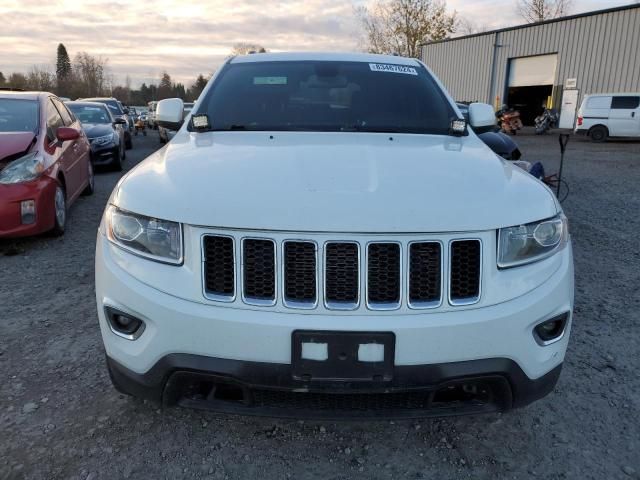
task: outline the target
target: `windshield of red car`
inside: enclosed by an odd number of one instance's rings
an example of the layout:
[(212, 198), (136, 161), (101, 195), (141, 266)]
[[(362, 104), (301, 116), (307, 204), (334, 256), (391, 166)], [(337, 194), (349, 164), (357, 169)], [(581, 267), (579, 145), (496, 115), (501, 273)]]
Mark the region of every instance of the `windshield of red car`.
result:
[(0, 132), (30, 132), (37, 133), (39, 122), (39, 115), (38, 102), (34, 100), (16, 99), (0, 98)]

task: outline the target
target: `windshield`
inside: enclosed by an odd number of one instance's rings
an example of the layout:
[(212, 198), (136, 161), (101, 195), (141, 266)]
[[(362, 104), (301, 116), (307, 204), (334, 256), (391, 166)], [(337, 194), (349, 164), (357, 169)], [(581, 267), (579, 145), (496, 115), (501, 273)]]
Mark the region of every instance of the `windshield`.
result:
[(39, 123), (38, 118), (38, 102), (34, 100), (12, 99), (0, 98), (0, 132), (37, 132)]
[(90, 101), (105, 104), (109, 109), (112, 115), (117, 116), (123, 116), (124, 114), (117, 101), (115, 100), (90, 99), (83, 99), (86, 101)]
[(421, 66), (410, 66), (356, 62), (318, 61), (286, 62), (262, 62), (226, 65), (196, 113), (207, 113), (212, 130), (272, 130), (347, 131), (448, 134), (451, 119), (456, 118), (453, 109), (429, 73)]
[(109, 124), (113, 122), (106, 108), (101, 106), (81, 105), (79, 104), (67, 103), (67, 105), (79, 120), (84, 124)]

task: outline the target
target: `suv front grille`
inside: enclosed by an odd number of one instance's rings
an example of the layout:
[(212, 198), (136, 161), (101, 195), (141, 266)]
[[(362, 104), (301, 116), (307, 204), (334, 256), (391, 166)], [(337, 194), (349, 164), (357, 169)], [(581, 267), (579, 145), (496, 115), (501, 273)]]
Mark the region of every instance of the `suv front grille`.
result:
[(325, 296), (327, 303), (336, 307), (356, 307), (359, 301), (359, 246), (355, 243), (328, 243), (326, 246), (325, 269), (326, 280), (325, 289)]
[(398, 306), (400, 302), (400, 284), (401, 280), (400, 269), (401, 258), (400, 251), (400, 245), (395, 243), (372, 243), (368, 245), (367, 260), (368, 260), (367, 269), (367, 300), (370, 305), (377, 305), (381, 307), (385, 306), (389, 307)]
[(284, 297), (286, 302), (296, 302), (300, 304), (307, 304), (314, 305), (317, 299), (316, 284), (317, 275), (316, 268), (316, 251), (315, 244), (311, 242), (293, 241), (284, 242)]
[[(363, 308), (363, 304), (370, 310), (389, 310), (407, 306), (413, 309), (438, 308), (446, 297), (452, 306), (468, 305), (478, 302), (481, 294), (482, 246), (480, 239), (466, 239), (410, 241), (328, 241), (324, 244), (320, 239), (280, 240), (268, 238), (246, 238), (229, 235), (205, 234), (203, 238), (203, 284), (205, 296), (214, 301), (236, 301), (236, 289), (242, 293), (241, 300), (248, 304), (262, 306), (272, 306), (280, 303), (289, 308), (315, 309), (319, 304), (330, 310), (354, 310)], [(359, 302), (362, 295), (367, 302)]]
[(244, 288), (243, 292), (245, 299), (248, 299), (260, 302), (275, 303), (275, 290), (276, 286), (275, 277), (275, 244), (272, 240), (256, 239), (245, 239), (243, 242), (243, 282)]
[(411, 305), (420, 306), (436, 305), (440, 303), (441, 295), (441, 272), (442, 268), (441, 253), (441, 244), (437, 242), (418, 242), (410, 244), (409, 261), (409, 301)]
[(235, 265), (233, 240), (231, 237), (217, 236), (206, 236), (204, 240), (205, 264), (205, 288), (207, 293), (223, 297), (233, 297), (235, 293)]
[(479, 240), (461, 240), (452, 242), (451, 247), (450, 297), (452, 303), (459, 304), (474, 303), (478, 298), (480, 294), (480, 271), (481, 257), (480, 253), (481, 249)]

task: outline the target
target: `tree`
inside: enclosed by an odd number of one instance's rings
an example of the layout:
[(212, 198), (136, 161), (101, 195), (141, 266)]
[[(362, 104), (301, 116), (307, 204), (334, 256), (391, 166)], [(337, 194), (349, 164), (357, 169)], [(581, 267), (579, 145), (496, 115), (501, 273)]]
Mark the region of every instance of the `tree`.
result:
[(197, 78), (193, 85), (188, 89), (187, 94), (188, 99), (192, 101), (196, 101), (204, 89), (208, 81), (201, 73)]
[(108, 75), (107, 68), (107, 60), (100, 57), (94, 57), (85, 52), (81, 52), (76, 55), (72, 66), (74, 78), (73, 92), (75, 97), (90, 97), (99, 96), (105, 93)]
[(173, 91), (171, 78), (169, 74), (165, 71), (162, 75), (158, 88), (157, 95), (157, 100), (163, 100), (161, 99), (171, 98)]
[(483, 24), (479, 24), (467, 18), (458, 18), (456, 24), (455, 33), (462, 36), (485, 32), (489, 30), (488, 26)]
[(560, 17), (567, 15), (572, 7), (572, 0), (517, 0), (516, 7), (517, 13), (525, 19), (528, 23), (533, 23)]
[(0, 87), (4, 86), (6, 82), (6, 80), (4, 75), (0, 70)]
[(35, 91), (54, 91), (56, 84), (56, 76), (52, 73), (45, 69), (34, 65), (26, 76), (28, 88)]
[(23, 73), (14, 72), (8, 77), (7, 84), (8, 87), (16, 88), (21, 89), (28, 89), (28, 83), (27, 78)]
[(360, 20), (368, 46), (368, 50), (373, 53), (397, 54), (416, 58), (420, 56), (420, 45), (426, 42), (440, 40), (445, 38), (455, 31), (456, 13), (447, 13), (445, 0), (376, 0), (370, 8), (363, 6), (357, 8), (356, 13)]
[(72, 73), (72, 68), (71, 61), (65, 46), (61, 42), (57, 48), (56, 71), (56, 76), (58, 91), (59, 94), (64, 95), (69, 92), (67, 92)]
[(256, 53), (265, 53), (266, 49), (262, 46), (258, 44), (245, 42), (239, 42), (234, 44), (231, 51), (231, 56), (244, 55), (251, 53), (251, 52)]

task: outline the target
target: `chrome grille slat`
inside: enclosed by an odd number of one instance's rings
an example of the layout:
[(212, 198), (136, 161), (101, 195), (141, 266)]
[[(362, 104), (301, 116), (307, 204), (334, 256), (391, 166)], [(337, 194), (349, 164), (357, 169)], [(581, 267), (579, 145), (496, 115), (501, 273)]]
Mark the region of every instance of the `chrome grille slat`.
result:
[(243, 241), (242, 271), (243, 269), (243, 298), (248, 303), (253, 303), (261, 305), (273, 305), (276, 301), (276, 259), (275, 242), (269, 239), (245, 238)]
[(205, 293), (209, 298), (221, 301), (232, 301), (235, 297), (235, 251), (233, 238), (226, 236), (210, 235), (203, 238), (204, 264), (204, 279)]
[(360, 257), (359, 253), (360, 249), (358, 244), (354, 242), (330, 242), (325, 245), (325, 305), (330, 309), (342, 309), (347, 310), (357, 308), (359, 304), (360, 292)]
[(203, 294), (207, 299), (218, 302), (235, 302), (240, 300), (249, 305), (264, 307), (280, 304), (286, 308), (315, 309), (320, 305), (324, 310), (391, 310), (400, 308), (423, 309), (443, 307), (443, 298), (453, 307), (471, 305), (480, 301), (481, 291), (483, 236), (469, 238), (446, 235), (444, 240), (431, 239), (419, 240), (395, 240), (391, 238), (347, 240), (324, 240), (322, 235), (306, 236), (288, 239), (283, 235), (249, 237), (236, 233), (203, 233), (201, 242), (202, 256), (202, 282)]
[(317, 250), (315, 242), (305, 241), (292, 241), (283, 242), (283, 296), (285, 305), (294, 308), (313, 308), (317, 303), (317, 280), (318, 276), (317, 267)]
[(452, 305), (467, 305), (475, 303), (479, 300), (480, 294), (481, 250), (481, 242), (477, 239), (462, 239), (458, 240), (453, 240), (450, 245), (450, 265), (449, 288), (449, 300)]
[(424, 242), (411, 242), (409, 247), (408, 298), (408, 303), (411, 308), (434, 308), (440, 305), (442, 300), (442, 243), (430, 241)]
[(401, 248), (398, 243), (382, 242), (376, 242), (367, 244), (367, 304), (370, 309), (394, 309), (400, 307), (401, 295)]

